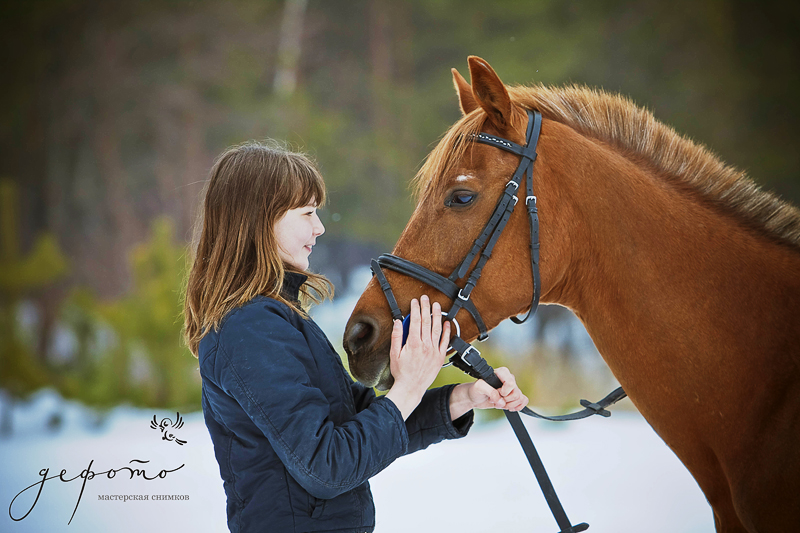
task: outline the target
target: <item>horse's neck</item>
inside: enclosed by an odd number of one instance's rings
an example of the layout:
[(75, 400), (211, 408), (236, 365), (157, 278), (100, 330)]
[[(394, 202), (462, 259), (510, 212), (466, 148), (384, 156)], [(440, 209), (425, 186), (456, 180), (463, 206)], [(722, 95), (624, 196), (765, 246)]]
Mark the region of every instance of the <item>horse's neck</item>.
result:
[(561, 182), (570, 188), (572, 211), (582, 218), (571, 226), (568, 280), (571, 286), (563, 288), (566, 302), (583, 321), (598, 348), (624, 387), (628, 378), (644, 383), (658, 374), (658, 382), (670, 387), (686, 377), (688, 367), (725, 365), (729, 357), (745, 357), (749, 350), (772, 349), (764, 339), (763, 323), (792, 331), (780, 333), (800, 339), (796, 322), (800, 307), (800, 254), (743, 228), (736, 220), (715, 210), (693, 193), (679, 189), (602, 145), (588, 142), (581, 157), (574, 157)]

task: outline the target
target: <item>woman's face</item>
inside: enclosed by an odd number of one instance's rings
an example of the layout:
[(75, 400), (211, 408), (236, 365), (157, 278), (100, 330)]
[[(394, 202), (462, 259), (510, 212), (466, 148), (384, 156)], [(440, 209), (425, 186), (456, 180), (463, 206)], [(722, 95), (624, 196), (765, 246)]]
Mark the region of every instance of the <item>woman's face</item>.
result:
[(290, 210), (275, 224), (275, 233), (279, 249), (279, 255), (283, 261), (300, 271), (305, 271), (309, 265), (309, 256), (318, 236), (324, 233), (325, 229), (317, 215), (316, 202), (313, 198), (310, 204), (306, 206)]

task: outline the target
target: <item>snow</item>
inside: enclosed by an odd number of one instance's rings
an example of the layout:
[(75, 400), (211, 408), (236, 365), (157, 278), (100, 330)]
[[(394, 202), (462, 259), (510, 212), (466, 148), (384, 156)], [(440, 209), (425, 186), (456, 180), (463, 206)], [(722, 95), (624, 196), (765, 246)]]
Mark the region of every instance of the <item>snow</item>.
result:
[[(161, 431), (150, 428), (151, 419), (176, 418), (175, 412), (117, 407), (102, 415), (75, 402), (64, 400), (51, 390), (42, 390), (13, 409), (13, 436), (0, 439), (0, 501), (5, 509), (0, 518), (0, 533), (54, 532), (107, 533), (192, 531), (201, 533), (226, 531), (225, 497), (210, 438), (200, 413), (181, 413), (185, 424), (173, 433), (187, 444), (162, 439)], [(589, 522), (591, 532), (693, 533), (714, 531), (712, 513), (695, 481), (627, 400), (619, 403), (611, 419), (596, 418), (570, 423), (554, 423), (523, 418), (572, 524)], [(377, 510), (377, 533), (419, 531), (474, 533), (520, 531), (555, 532), (559, 531), (511, 428), (505, 420), (478, 420), (466, 439), (445, 442), (398, 460), (370, 481)], [(347, 318), (371, 275), (366, 267), (352, 274), (351, 290), (311, 310), (315, 320), (335, 344), (340, 344)], [(572, 336), (586, 356), (578, 360), (594, 381), (610, 375), (576, 318), (549, 335)], [(493, 331), (490, 343), (509, 353), (530, 351), (532, 328), (515, 327), (506, 322)], [(63, 483), (58, 477), (63, 469), (65, 481), (77, 477), (90, 466), (96, 477), (86, 480), (82, 495), (82, 477)], [(153, 480), (131, 477), (125, 467), (137, 467)], [(104, 496), (146, 496), (149, 500), (98, 499)], [(153, 500), (154, 495), (188, 496), (188, 500)], [(35, 507), (42, 469), (50, 469)], [(0, 389), (0, 409), (9, 401)], [(119, 471), (110, 479), (106, 473), (110, 468)], [(564, 339), (550, 339), (555, 346)], [(617, 385), (609, 381), (608, 391)]]
[[(225, 531), (225, 498), (210, 440), (200, 413), (182, 414), (186, 425), (173, 431), (186, 445), (163, 439), (159, 430), (149, 427), (153, 416), (175, 418), (175, 413), (119, 407), (111, 411), (99, 427), (94, 413), (75, 403), (64, 401), (51, 391), (42, 391), (25, 404), (18, 405), (14, 414), (15, 434), (0, 440), (0, 500), (6, 508), (0, 523), (1, 532), (110, 532)], [(646, 530), (651, 533), (713, 532), (712, 513), (694, 480), (639, 414), (618, 409), (610, 419), (595, 418), (568, 424), (525, 420), (566, 511), (573, 523), (588, 522), (592, 533)], [(517, 441), (505, 420), (478, 422), (466, 438), (442, 443), (416, 454), (399, 459), (371, 481), (378, 514), (377, 533), (417, 531), (459, 531), (464, 533), (494, 531), (558, 531)], [(150, 462), (137, 465), (150, 476), (185, 465), (152, 481), (131, 477), (122, 469), (111, 479), (101, 474), (87, 481), (72, 523), (68, 524), (81, 491), (82, 477), (66, 483), (54, 478), (45, 483), (38, 501), (26, 519), (14, 522), (9, 516), (9, 504), (19, 492), (40, 480), (39, 470), (49, 468), (48, 478), (64, 470), (64, 480), (76, 477), (91, 464), (93, 473), (126, 467), (133, 459)], [(18, 496), (10, 512), (18, 519), (28, 511), (35, 500), (38, 485)], [(98, 500), (99, 495), (148, 495), (148, 501)], [(63, 423), (58, 431), (50, 434), (44, 427), (53, 412), (61, 412)], [(188, 501), (153, 501), (152, 495), (187, 495)]]

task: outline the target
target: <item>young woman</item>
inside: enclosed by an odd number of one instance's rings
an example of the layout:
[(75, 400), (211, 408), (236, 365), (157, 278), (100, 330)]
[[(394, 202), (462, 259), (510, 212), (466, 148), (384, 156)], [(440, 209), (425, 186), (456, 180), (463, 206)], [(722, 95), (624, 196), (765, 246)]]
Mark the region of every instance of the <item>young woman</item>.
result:
[(202, 228), (186, 290), (185, 309), (185, 339), (192, 353), (198, 356), (202, 381), (202, 407), (227, 496), (228, 527), (232, 531), (308, 532), (313, 531), (362, 532), (374, 530), (375, 512), (367, 480), (399, 457), (441, 441), (463, 437), (473, 422), (472, 408), (520, 409), (527, 403), (507, 369), (496, 369), (504, 385), (498, 392), (482, 381), (428, 390), (443, 363), (449, 340), (449, 323), (442, 324), (440, 307), (425, 296), (411, 302), (410, 335), (401, 348), (402, 326), (396, 322), (390, 352), (394, 385), (383, 398), (352, 380), (329, 341), (305, 311), (304, 304), (332, 296), (332, 287), (324, 277), (307, 271), (309, 254), (324, 229), (316, 210), (325, 200), (325, 187), (320, 173), (304, 155), (287, 151), (274, 144), (247, 143), (224, 152), (213, 166), (204, 199)]

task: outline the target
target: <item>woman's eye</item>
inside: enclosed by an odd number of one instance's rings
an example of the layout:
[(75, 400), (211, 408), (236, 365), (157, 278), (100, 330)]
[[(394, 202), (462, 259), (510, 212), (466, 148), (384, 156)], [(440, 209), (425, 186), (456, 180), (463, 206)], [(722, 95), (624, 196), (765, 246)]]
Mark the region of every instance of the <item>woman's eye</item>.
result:
[(471, 193), (461, 192), (463, 193), (457, 193), (451, 196), (449, 200), (444, 203), (448, 207), (452, 205), (459, 206), (465, 206), (471, 203), (474, 199), (476, 195)]

